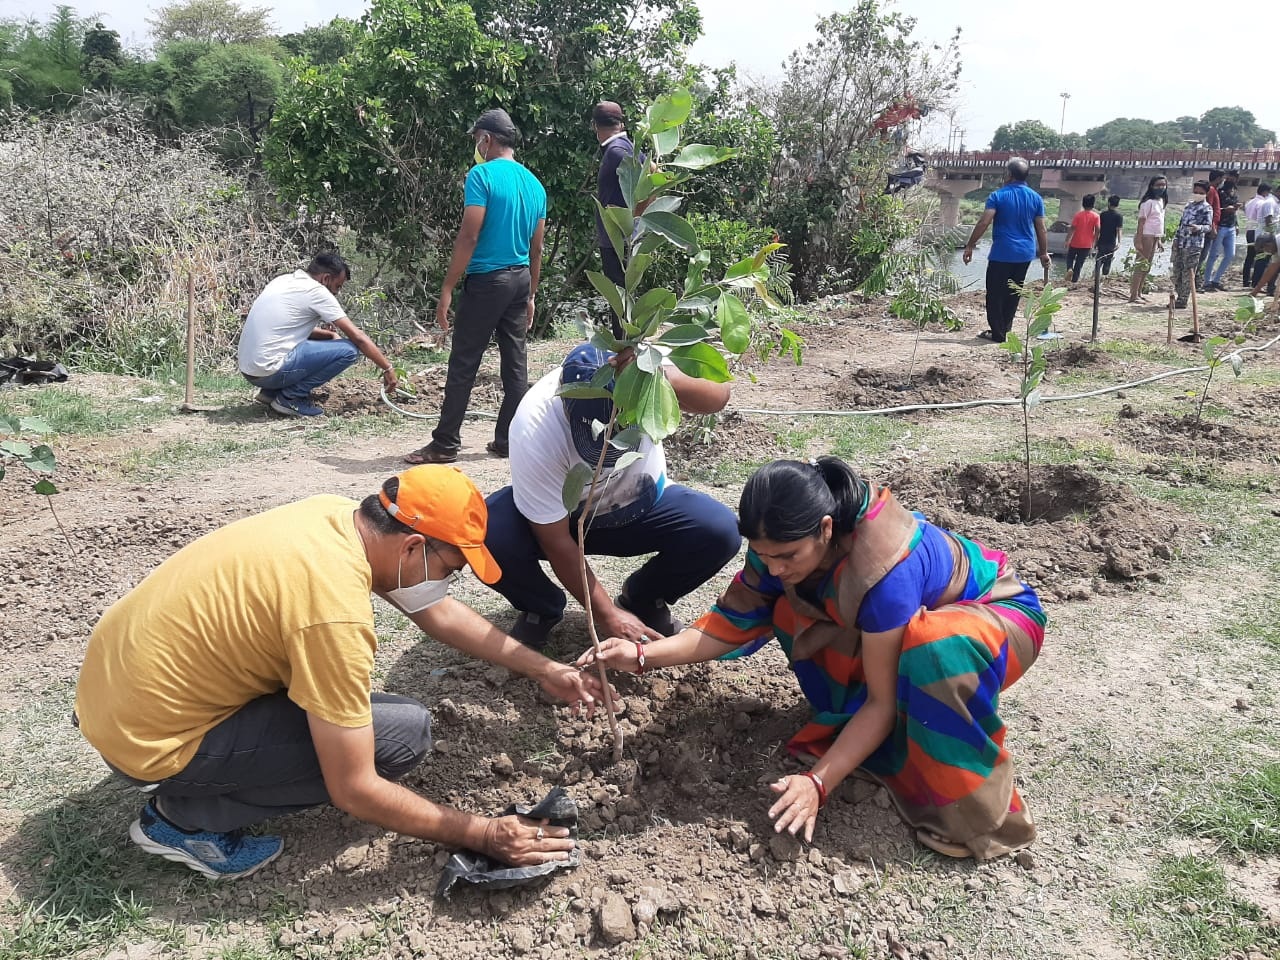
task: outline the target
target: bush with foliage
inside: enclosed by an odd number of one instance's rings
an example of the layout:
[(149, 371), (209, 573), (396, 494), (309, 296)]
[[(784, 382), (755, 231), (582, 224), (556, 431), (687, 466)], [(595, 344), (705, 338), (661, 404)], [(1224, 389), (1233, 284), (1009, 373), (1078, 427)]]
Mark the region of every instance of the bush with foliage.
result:
[(204, 332), (200, 347), (203, 359), (225, 359), (240, 325), (240, 313), (270, 277), (297, 266), (303, 234), (297, 224), (283, 223), (273, 205), (220, 165), (204, 141), (186, 138), (172, 145), (157, 141), (139, 111), (103, 100), (75, 111), (50, 117), (14, 116), (0, 130), (0, 236), (0, 353), (63, 353), (72, 348), (95, 352), (101, 366), (127, 373), (144, 373), (182, 361), (185, 349), (186, 275), (193, 271), (197, 280), (197, 306)]

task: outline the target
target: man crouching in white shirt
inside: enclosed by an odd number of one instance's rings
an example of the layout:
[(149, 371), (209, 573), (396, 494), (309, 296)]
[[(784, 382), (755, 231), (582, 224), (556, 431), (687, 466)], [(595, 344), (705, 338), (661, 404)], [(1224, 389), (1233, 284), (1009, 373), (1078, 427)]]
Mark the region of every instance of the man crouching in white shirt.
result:
[(310, 399), (311, 392), (340, 374), (363, 354), (381, 370), (387, 392), (395, 391), (398, 381), (391, 363), (372, 340), (348, 318), (335, 297), (352, 273), (348, 264), (334, 252), (315, 255), (308, 268), (275, 278), (264, 289), (251, 306), (239, 343), (238, 362), (241, 374), (259, 390), (254, 401), (267, 405), (277, 413), (292, 417), (320, 417), (325, 412)]

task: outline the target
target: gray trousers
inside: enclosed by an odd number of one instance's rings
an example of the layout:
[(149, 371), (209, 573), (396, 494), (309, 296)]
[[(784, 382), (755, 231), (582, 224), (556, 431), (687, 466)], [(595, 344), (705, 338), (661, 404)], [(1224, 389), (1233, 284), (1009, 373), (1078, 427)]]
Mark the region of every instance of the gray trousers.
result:
[(491, 272), (468, 275), (464, 281), (455, 316), (452, 342), (440, 415), (433, 433), (433, 443), (444, 450), (457, 451), (461, 443), (460, 433), (479, 366), (490, 341), (496, 338), (498, 344), (503, 398), (497, 414), (494, 441), (500, 448), (509, 446), (509, 426), (519, 404), (528, 388), (526, 343), (527, 309), (530, 294), (531, 278), (528, 266), (514, 266)]
[[(306, 713), (283, 692), (257, 698), (210, 730), (204, 737), (194, 757), (180, 773), (152, 785), (115, 772), (150, 795), (160, 798), (163, 815), (182, 829), (229, 832), (278, 816), (330, 802), (312, 740)], [(376, 691), (371, 695), (375, 746), (375, 766), (380, 777), (398, 780), (419, 764), (431, 750), (430, 715), (426, 707), (411, 698)]]

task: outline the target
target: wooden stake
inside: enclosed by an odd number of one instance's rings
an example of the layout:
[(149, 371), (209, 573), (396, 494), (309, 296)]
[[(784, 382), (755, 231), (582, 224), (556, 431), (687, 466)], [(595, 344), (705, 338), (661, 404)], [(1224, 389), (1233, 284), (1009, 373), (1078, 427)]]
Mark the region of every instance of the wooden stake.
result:
[(186, 355), (186, 377), (184, 410), (192, 410), (194, 403), (194, 361), (195, 339), (195, 285), (193, 272), (189, 270), (187, 281), (187, 332)]
[(1201, 338), (1199, 330), (1196, 284), (1196, 277), (1193, 272), (1192, 278), (1190, 294), (1193, 326), (1192, 329), (1193, 342), (1200, 342)]
[(1168, 309), (1167, 344), (1172, 344), (1173, 340), (1174, 307), (1176, 295), (1173, 291), (1169, 293), (1167, 309)]

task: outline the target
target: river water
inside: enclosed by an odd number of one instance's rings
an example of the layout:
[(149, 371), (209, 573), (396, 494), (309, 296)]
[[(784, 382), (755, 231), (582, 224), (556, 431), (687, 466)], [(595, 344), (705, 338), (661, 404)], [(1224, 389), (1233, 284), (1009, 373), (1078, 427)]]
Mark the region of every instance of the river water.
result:
[[(966, 266), (963, 262), (962, 251), (957, 250), (948, 260), (948, 269), (964, 289), (977, 290), (983, 289), (988, 252), (991, 244), (990, 237), (984, 237), (977, 245), (972, 262)], [(1118, 271), (1132, 245), (1132, 237), (1127, 235), (1121, 237), (1121, 242), (1113, 261), (1113, 273)], [(1049, 278), (1060, 281), (1066, 277), (1066, 260), (1064, 256), (1054, 255)], [(1169, 255), (1167, 249), (1157, 254), (1152, 273), (1157, 276), (1167, 275), (1169, 268)], [(1081, 273), (1081, 283), (1091, 279), (1094, 263), (1090, 258)], [(1033, 279), (1041, 276), (1039, 264), (1034, 262), (1028, 272), (1028, 277)]]

